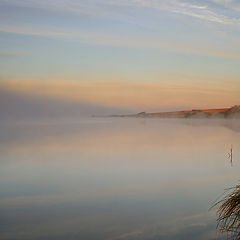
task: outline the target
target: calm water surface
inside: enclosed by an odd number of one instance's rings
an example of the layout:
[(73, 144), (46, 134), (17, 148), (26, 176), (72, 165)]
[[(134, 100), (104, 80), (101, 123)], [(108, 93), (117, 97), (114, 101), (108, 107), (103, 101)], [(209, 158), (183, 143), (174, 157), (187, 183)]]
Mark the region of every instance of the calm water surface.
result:
[[(223, 239), (216, 231), (216, 216), (215, 210), (208, 211), (215, 200), (223, 193), (224, 189), (238, 184), (240, 177), (240, 127), (239, 122), (207, 120), (209, 121), (193, 120), (186, 121), (178, 120), (142, 119), (103, 119), (94, 118), (68, 122), (52, 122), (0, 124), (0, 240), (26, 239), (37, 240), (99, 240), (103, 239), (110, 240), (132, 239), (165, 240), (200, 240)], [(233, 143), (233, 166), (232, 168), (226, 155)]]

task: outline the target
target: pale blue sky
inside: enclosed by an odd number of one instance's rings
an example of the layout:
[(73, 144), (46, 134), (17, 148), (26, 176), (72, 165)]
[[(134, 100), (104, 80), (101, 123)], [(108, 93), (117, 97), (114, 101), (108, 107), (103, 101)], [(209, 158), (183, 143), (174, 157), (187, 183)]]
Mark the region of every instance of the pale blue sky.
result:
[[(124, 80), (131, 81), (184, 81), (184, 76), (188, 76), (188, 80), (193, 84), (201, 79), (207, 83), (210, 79), (219, 79), (219, 85), (228, 81), (236, 83), (235, 88), (239, 86), (240, 72), (240, 1), (234, 0), (205, 0), (199, 1), (189, 0), (185, 1), (181, 0), (40, 0), (0, 0), (0, 74), (1, 80), (26, 79), (34, 81), (56, 79), (83, 81), (105, 80), (118, 81)], [(174, 77), (165, 78), (169, 75)]]

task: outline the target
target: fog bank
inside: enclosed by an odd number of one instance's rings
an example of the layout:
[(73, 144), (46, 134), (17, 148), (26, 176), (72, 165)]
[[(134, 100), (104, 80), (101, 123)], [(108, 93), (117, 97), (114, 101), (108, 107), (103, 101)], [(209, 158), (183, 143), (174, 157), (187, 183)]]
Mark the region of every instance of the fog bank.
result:
[(36, 96), (28, 94), (22, 94), (14, 91), (10, 91), (5, 89), (0, 89), (0, 122), (11, 121), (27, 121), (65, 119), (73, 119), (92, 116), (93, 115), (106, 115), (114, 113), (125, 112), (130, 112), (125, 109), (106, 107), (101, 105), (93, 104), (81, 101), (72, 101), (59, 98), (55, 98)]

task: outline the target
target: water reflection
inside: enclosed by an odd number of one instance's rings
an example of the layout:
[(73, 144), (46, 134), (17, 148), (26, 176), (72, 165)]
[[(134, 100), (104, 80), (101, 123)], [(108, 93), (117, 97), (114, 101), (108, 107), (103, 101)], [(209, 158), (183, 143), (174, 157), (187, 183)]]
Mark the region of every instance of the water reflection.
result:
[(226, 156), (231, 143), (235, 146), (235, 156), (240, 156), (238, 123), (222, 121), (218, 122), (197, 120), (185, 121), (150, 119), (104, 119), (83, 119), (78, 122), (1, 125), (0, 149), (1, 153), (0, 166), (0, 225), (3, 226), (0, 231), (0, 239), (139, 239), (215, 239), (217, 235), (215, 228), (216, 213), (207, 211), (212, 203), (224, 188), (234, 185), (238, 179), (239, 165), (237, 161), (234, 168), (230, 167)]

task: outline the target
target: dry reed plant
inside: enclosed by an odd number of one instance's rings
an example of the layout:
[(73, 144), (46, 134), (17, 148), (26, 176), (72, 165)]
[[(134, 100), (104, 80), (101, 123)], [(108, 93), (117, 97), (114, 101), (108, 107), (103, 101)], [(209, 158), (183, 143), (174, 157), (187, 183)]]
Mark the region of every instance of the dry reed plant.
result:
[(239, 240), (240, 238), (240, 185), (237, 185), (236, 187), (228, 189), (227, 192), (231, 190), (231, 192), (225, 196), (222, 200), (216, 202), (213, 207), (217, 206), (215, 205), (220, 205), (217, 211), (218, 219), (217, 218), (218, 225), (217, 223), (217, 228), (220, 232), (228, 234), (227, 235), (227, 239), (232, 240)]

